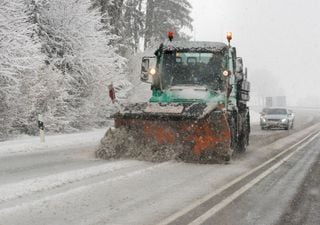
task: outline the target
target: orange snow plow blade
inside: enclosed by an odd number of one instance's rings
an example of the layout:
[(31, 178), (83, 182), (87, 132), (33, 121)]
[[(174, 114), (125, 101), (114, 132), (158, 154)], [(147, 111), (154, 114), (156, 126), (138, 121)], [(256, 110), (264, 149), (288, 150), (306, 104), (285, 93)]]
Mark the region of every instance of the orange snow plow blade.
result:
[[(206, 163), (215, 162), (219, 160), (229, 161), (232, 153), (230, 146), (231, 138), (230, 130), (226, 116), (224, 112), (214, 107), (208, 110), (205, 104), (197, 104), (190, 106), (183, 106), (179, 112), (175, 112), (169, 109), (169, 113), (164, 110), (158, 110), (158, 112), (150, 112), (144, 109), (142, 113), (132, 111), (128, 114), (124, 113), (115, 115), (115, 129), (110, 129), (102, 140), (99, 148), (97, 152), (97, 156), (103, 158), (134, 158), (152, 161), (164, 161), (173, 159), (182, 160), (187, 162), (194, 161)], [(191, 108), (196, 109), (194, 110), (190, 113)], [(166, 108), (168, 105), (160, 106)]]

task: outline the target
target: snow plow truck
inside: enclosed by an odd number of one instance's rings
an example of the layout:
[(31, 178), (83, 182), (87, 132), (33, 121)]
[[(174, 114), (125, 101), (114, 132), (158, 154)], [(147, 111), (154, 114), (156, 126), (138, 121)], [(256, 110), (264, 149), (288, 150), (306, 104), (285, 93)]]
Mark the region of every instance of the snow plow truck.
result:
[(236, 48), (231, 46), (232, 33), (228, 32), (227, 36), (228, 44), (217, 42), (173, 41), (173, 33), (168, 33), (168, 40), (160, 45), (152, 57), (143, 57), (141, 67), (141, 80), (151, 84), (152, 96), (148, 102), (124, 105), (114, 116), (114, 127), (108, 130), (102, 140), (96, 152), (97, 157), (106, 159), (129, 158), (152, 161), (181, 160), (186, 162), (215, 163), (219, 161), (229, 161), (234, 152), (244, 152), (249, 143), (250, 125), (249, 109), (247, 105), (249, 98), (250, 84), (247, 80), (247, 69), (243, 67), (243, 58), (237, 57)]

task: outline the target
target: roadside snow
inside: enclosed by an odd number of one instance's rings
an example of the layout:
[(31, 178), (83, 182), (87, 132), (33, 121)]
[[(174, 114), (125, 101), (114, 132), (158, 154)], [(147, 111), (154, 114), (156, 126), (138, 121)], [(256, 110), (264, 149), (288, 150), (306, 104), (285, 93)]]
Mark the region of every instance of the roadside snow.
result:
[(99, 142), (104, 135), (108, 128), (104, 128), (102, 129), (97, 129), (92, 131), (79, 133), (67, 134), (59, 134), (47, 136), (45, 138), (45, 143), (40, 143), (40, 137), (35, 137), (25, 136), (19, 139), (2, 142), (0, 142), (0, 157), (3, 156), (20, 153), (27, 153), (40, 151), (57, 150), (66, 149), (64, 148), (73, 147), (87, 145), (98, 145)]
[[(107, 127), (102, 129), (98, 129), (88, 132), (77, 133), (71, 134), (59, 134), (47, 136), (46, 137), (45, 143), (40, 143), (40, 137), (23, 136), (18, 139), (2, 142), (0, 142), (0, 157), (1, 157), (13, 154), (37, 152), (38, 151), (46, 151), (59, 150), (63, 148), (74, 147), (86, 145), (98, 145), (99, 142), (104, 135), (108, 128)], [(252, 124), (258, 124), (260, 116), (259, 113), (253, 110), (250, 110), (250, 119)]]

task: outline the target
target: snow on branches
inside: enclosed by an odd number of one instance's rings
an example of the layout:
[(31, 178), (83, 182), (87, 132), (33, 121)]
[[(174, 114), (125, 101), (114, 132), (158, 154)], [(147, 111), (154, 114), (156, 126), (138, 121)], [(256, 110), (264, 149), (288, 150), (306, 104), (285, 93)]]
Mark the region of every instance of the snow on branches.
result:
[(73, 0), (69, 1), (59, 0), (4, 0), (0, 7), (0, 101), (0, 121), (1, 125), (0, 136), (13, 132), (33, 134), (37, 133), (36, 119), (39, 112), (44, 115), (48, 129), (54, 131), (69, 131), (91, 127), (105, 121), (110, 112), (110, 103), (107, 93), (107, 87), (110, 82), (127, 83), (125, 70), (126, 60), (115, 52), (115, 48), (110, 43), (110, 38), (105, 30), (101, 29), (101, 14), (89, 9), (91, 0)]
[(31, 23), (29, 15), (26, 13), (28, 9), (24, 0), (2, 0), (0, 7), (0, 101), (0, 137), (3, 136), (8, 135), (13, 123), (18, 115), (17, 106), (19, 103), (19, 97), (21, 93), (21, 84), (28, 79), (32, 79), (35, 75), (37, 70), (41, 65), (43, 58), (40, 51), (40, 41), (34, 35), (35, 25)]
[(132, 77), (138, 77), (128, 65), (128, 58), (134, 58), (137, 69), (140, 62), (136, 62), (138, 57), (133, 55), (138, 53), (143, 39), (147, 48), (164, 40), (167, 30), (174, 29), (177, 38), (184, 35), (180, 32), (183, 27), (192, 28), (190, 14), (191, 6), (188, 0), (57, 0), (1, 0), (0, 9), (0, 139), (13, 133), (20, 133), (37, 134), (37, 116), (41, 113), (44, 117), (47, 130), (58, 132), (67, 132), (102, 125), (106, 122), (113, 108), (108, 95), (108, 84), (113, 83), (119, 99), (126, 99), (129, 90), (134, 86), (127, 80), (135, 81)]

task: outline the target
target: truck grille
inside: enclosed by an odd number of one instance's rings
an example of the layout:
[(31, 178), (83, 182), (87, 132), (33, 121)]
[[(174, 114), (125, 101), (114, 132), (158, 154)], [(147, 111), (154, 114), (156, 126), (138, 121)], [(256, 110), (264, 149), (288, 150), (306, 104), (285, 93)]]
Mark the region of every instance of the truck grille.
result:
[(278, 119), (268, 119), (268, 121), (273, 122), (280, 122), (280, 120)]

